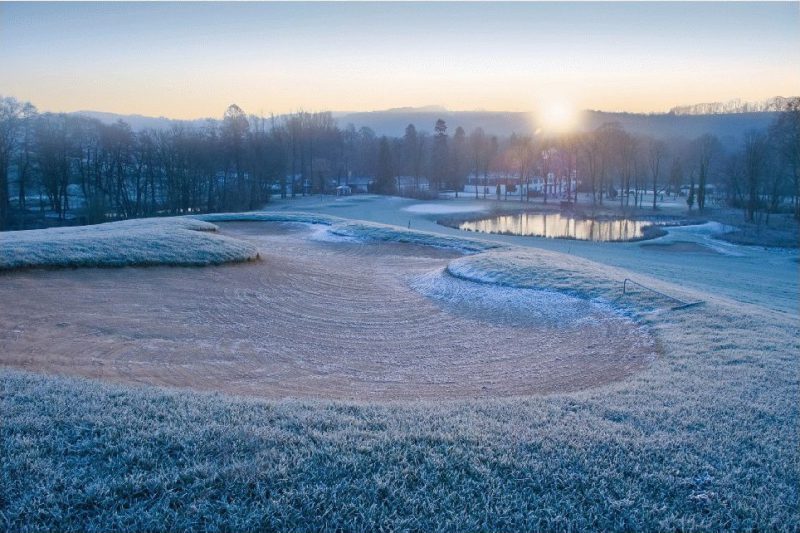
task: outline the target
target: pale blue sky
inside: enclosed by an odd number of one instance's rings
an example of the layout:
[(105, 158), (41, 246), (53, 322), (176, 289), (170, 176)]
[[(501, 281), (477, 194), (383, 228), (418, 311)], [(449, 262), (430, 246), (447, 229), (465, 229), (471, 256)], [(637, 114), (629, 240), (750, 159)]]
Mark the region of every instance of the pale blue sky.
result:
[(87, 109), (188, 118), (219, 115), (231, 101), (254, 113), (279, 113), (299, 109), (364, 110), (436, 104), (455, 109), (530, 110), (556, 100), (578, 107), (630, 111), (663, 111), (674, 105), (741, 98), (749, 100), (800, 93), (800, 3), (382, 3), (174, 3), (0, 4), (0, 93), (31, 101), (44, 110), (65, 111)]

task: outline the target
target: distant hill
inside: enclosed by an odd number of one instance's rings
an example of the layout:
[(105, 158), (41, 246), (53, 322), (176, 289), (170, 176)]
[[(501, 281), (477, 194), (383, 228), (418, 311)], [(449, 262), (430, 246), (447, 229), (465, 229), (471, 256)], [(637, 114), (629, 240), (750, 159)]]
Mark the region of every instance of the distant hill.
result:
[(166, 129), (178, 124), (204, 125), (209, 119), (178, 120), (165, 117), (153, 117), (134, 114), (129, 115), (87, 110), (81, 110), (70, 114), (96, 119), (105, 124), (112, 124), (120, 120), (125, 122), (130, 125), (133, 130), (138, 131), (149, 129)]
[[(734, 145), (740, 142), (745, 132), (751, 129), (765, 129), (774, 119), (777, 111), (771, 110), (730, 113), (702, 113), (689, 112), (687, 105), (683, 111), (658, 114), (615, 113), (596, 111), (584, 111), (580, 113), (580, 129), (587, 132), (607, 123), (617, 122), (629, 132), (665, 138), (676, 137), (695, 138), (707, 132), (718, 136), (725, 145)], [(352, 123), (356, 128), (369, 127), (378, 135), (402, 136), (407, 125), (412, 123), (420, 131), (432, 132), (435, 122), (440, 118), (446, 121), (450, 132), (460, 125), (468, 132), (481, 126), (488, 134), (506, 136), (512, 133), (533, 134), (538, 127), (532, 114), (521, 112), (452, 111), (439, 106), (410, 107), (368, 112), (346, 112), (333, 114), (342, 128)], [(201, 126), (216, 119), (199, 119), (184, 121), (160, 117), (152, 117), (92, 111), (80, 111), (73, 114), (94, 118), (108, 124), (121, 120), (127, 122), (135, 130), (168, 128), (178, 124)], [(698, 110), (710, 104), (700, 104), (692, 108)]]
[(608, 122), (618, 122), (629, 132), (664, 138), (682, 137), (690, 139), (708, 133), (715, 134), (725, 145), (735, 145), (742, 141), (745, 132), (754, 129), (759, 130), (767, 128), (775, 119), (777, 112), (763, 112), (695, 115), (655, 114), (648, 115), (642, 114), (592, 112), (585, 113), (584, 129), (589, 130)]
[(744, 102), (740, 99), (736, 99), (726, 102), (719, 102), (705, 103), (675, 107), (670, 110), (670, 114), (685, 115), (728, 114), (735, 113), (778, 112), (786, 110), (790, 101), (799, 99), (796, 97), (785, 97), (777, 96), (762, 101), (754, 102)]
[(432, 132), (437, 119), (445, 120), (451, 133), (458, 126), (462, 127), (468, 132), (477, 127), (482, 127), (487, 133), (499, 135), (508, 135), (514, 132), (532, 132), (531, 114), (521, 112), (450, 111), (442, 108), (432, 110), (433, 105), (422, 108), (402, 108), (403, 112), (395, 110), (347, 113), (334, 113), (341, 127), (351, 123), (358, 127), (369, 127), (379, 135), (402, 136), (407, 126), (412, 123), (420, 131)]
[[(580, 114), (580, 130), (587, 131), (595, 129), (606, 123), (617, 122), (629, 132), (666, 138), (673, 137), (695, 138), (705, 133), (711, 133), (717, 136), (726, 144), (737, 144), (747, 130), (766, 128), (774, 119), (776, 112), (761, 112), (697, 115), (613, 113), (598, 111), (585, 111)], [(379, 135), (402, 136), (407, 125), (411, 123), (419, 130), (431, 132), (437, 119), (441, 118), (447, 122), (450, 132), (460, 125), (468, 132), (479, 126), (490, 134), (505, 136), (512, 133), (533, 134), (538, 127), (532, 114), (517, 112), (488, 112), (474, 111), (464, 112), (442, 111), (432, 112), (413, 109), (403, 113), (386, 111), (334, 114), (342, 127), (350, 123), (358, 127), (368, 126)]]

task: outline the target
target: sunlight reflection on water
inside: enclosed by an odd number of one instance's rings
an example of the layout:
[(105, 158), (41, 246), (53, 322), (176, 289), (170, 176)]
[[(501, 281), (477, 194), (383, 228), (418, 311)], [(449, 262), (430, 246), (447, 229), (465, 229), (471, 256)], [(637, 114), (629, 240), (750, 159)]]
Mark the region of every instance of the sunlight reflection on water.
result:
[(600, 241), (624, 241), (642, 238), (644, 235), (643, 228), (657, 223), (651, 221), (626, 219), (602, 220), (585, 219), (563, 216), (559, 213), (545, 214), (536, 214), (524, 213), (513, 215), (505, 215), (481, 220), (464, 222), (459, 225), (459, 229), (487, 233), (511, 234), (525, 236), (538, 236), (550, 238), (569, 238), (581, 240)]

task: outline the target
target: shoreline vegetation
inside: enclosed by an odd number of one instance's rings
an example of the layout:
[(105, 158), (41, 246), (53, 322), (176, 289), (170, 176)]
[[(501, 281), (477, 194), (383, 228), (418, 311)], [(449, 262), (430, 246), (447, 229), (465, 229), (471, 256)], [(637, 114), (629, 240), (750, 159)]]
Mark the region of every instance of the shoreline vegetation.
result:
[[(534, 206), (519, 206), (493, 205), (490, 211), (441, 217), (436, 217), (436, 223), (450, 228), (459, 229), (462, 223), (493, 219), (498, 217), (531, 214), (536, 215), (559, 214), (582, 220), (609, 221), (622, 220), (651, 221), (655, 224), (643, 228), (643, 237), (620, 240), (610, 240), (604, 242), (638, 242), (654, 239), (668, 234), (664, 228), (705, 224), (710, 221), (715, 221), (729, 228), (729, 231), (713, 233), (713, 238), (739, 245), (797, 249), (800, 245), (800, 226), (788, 215), (772, 215), (772, 225), (766, 225), (743, 222), (737, 213), (726, 210), (716, 210), (704, 213), (688, 213), (672, 214), (669, 209), (661, 209), (656, 211), (636, 209), (622, 209), (613, 207), (593, 208), (589, 205), (575, 204), (571, 209), (563, 209), (556, 205), (551, 206), (538, 204)], [(509, 231), (493, 233), (503, 235), (518, 235)], [(575, 240), (571, 236), (549, 238)], [(470, 233), (484, 233), (479, 231), (461, 230)]]

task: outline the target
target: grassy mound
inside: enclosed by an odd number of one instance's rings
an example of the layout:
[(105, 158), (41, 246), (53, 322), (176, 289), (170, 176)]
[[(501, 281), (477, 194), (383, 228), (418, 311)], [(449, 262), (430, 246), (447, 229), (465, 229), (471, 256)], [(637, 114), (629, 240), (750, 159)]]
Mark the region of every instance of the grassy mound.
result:
[(256, 247), (246, 242), (213, 233), (218, 228), (210, 223), (188, 218), (158, 218), (133, 220), (86, 226), (0, 233), (0, 270), (40, 267), (110, 267), (156, 265), (199, 266), (255, 259), (257, 255)]
[(497, 248), (503, 246), (491, 242), (468, 238), (444, 236), (434, 233), (403, 228), (396, 226), (364, 221), (358, 221), (332, 216), (298, 212), (252, 212), (250, 213), (232, 213), (201, 215), (194, 217), (200, 220), (211, 222), (236, 221), (240, 222), (251, 221), (258, 222), (290, 222), (314, 224), (320, 224), (330, 226), (329, 231), (334, 235), (369, 242), (390, 242), (403, 243), (459, 250), (469, 254)]
[[(635, 315), (677, 305), (678, 301), (696, 301), (705, 299), (704, 295), (644, 276), (635, 275), (626, 270), (600, 264), (581, 258), (539, 249), (515, 247), (507, 247), (456, 259), (449, 263), (446, 270), (451, 276), (469, 281), (493, 284), (517, 288), (550, 290), (587, 299), (596, 299), (611, 303), (616, 307)], [(623, 294), (623, 282), (627, 277), (668, 295), (663, 295), (631, 286), (632, 290)]]

